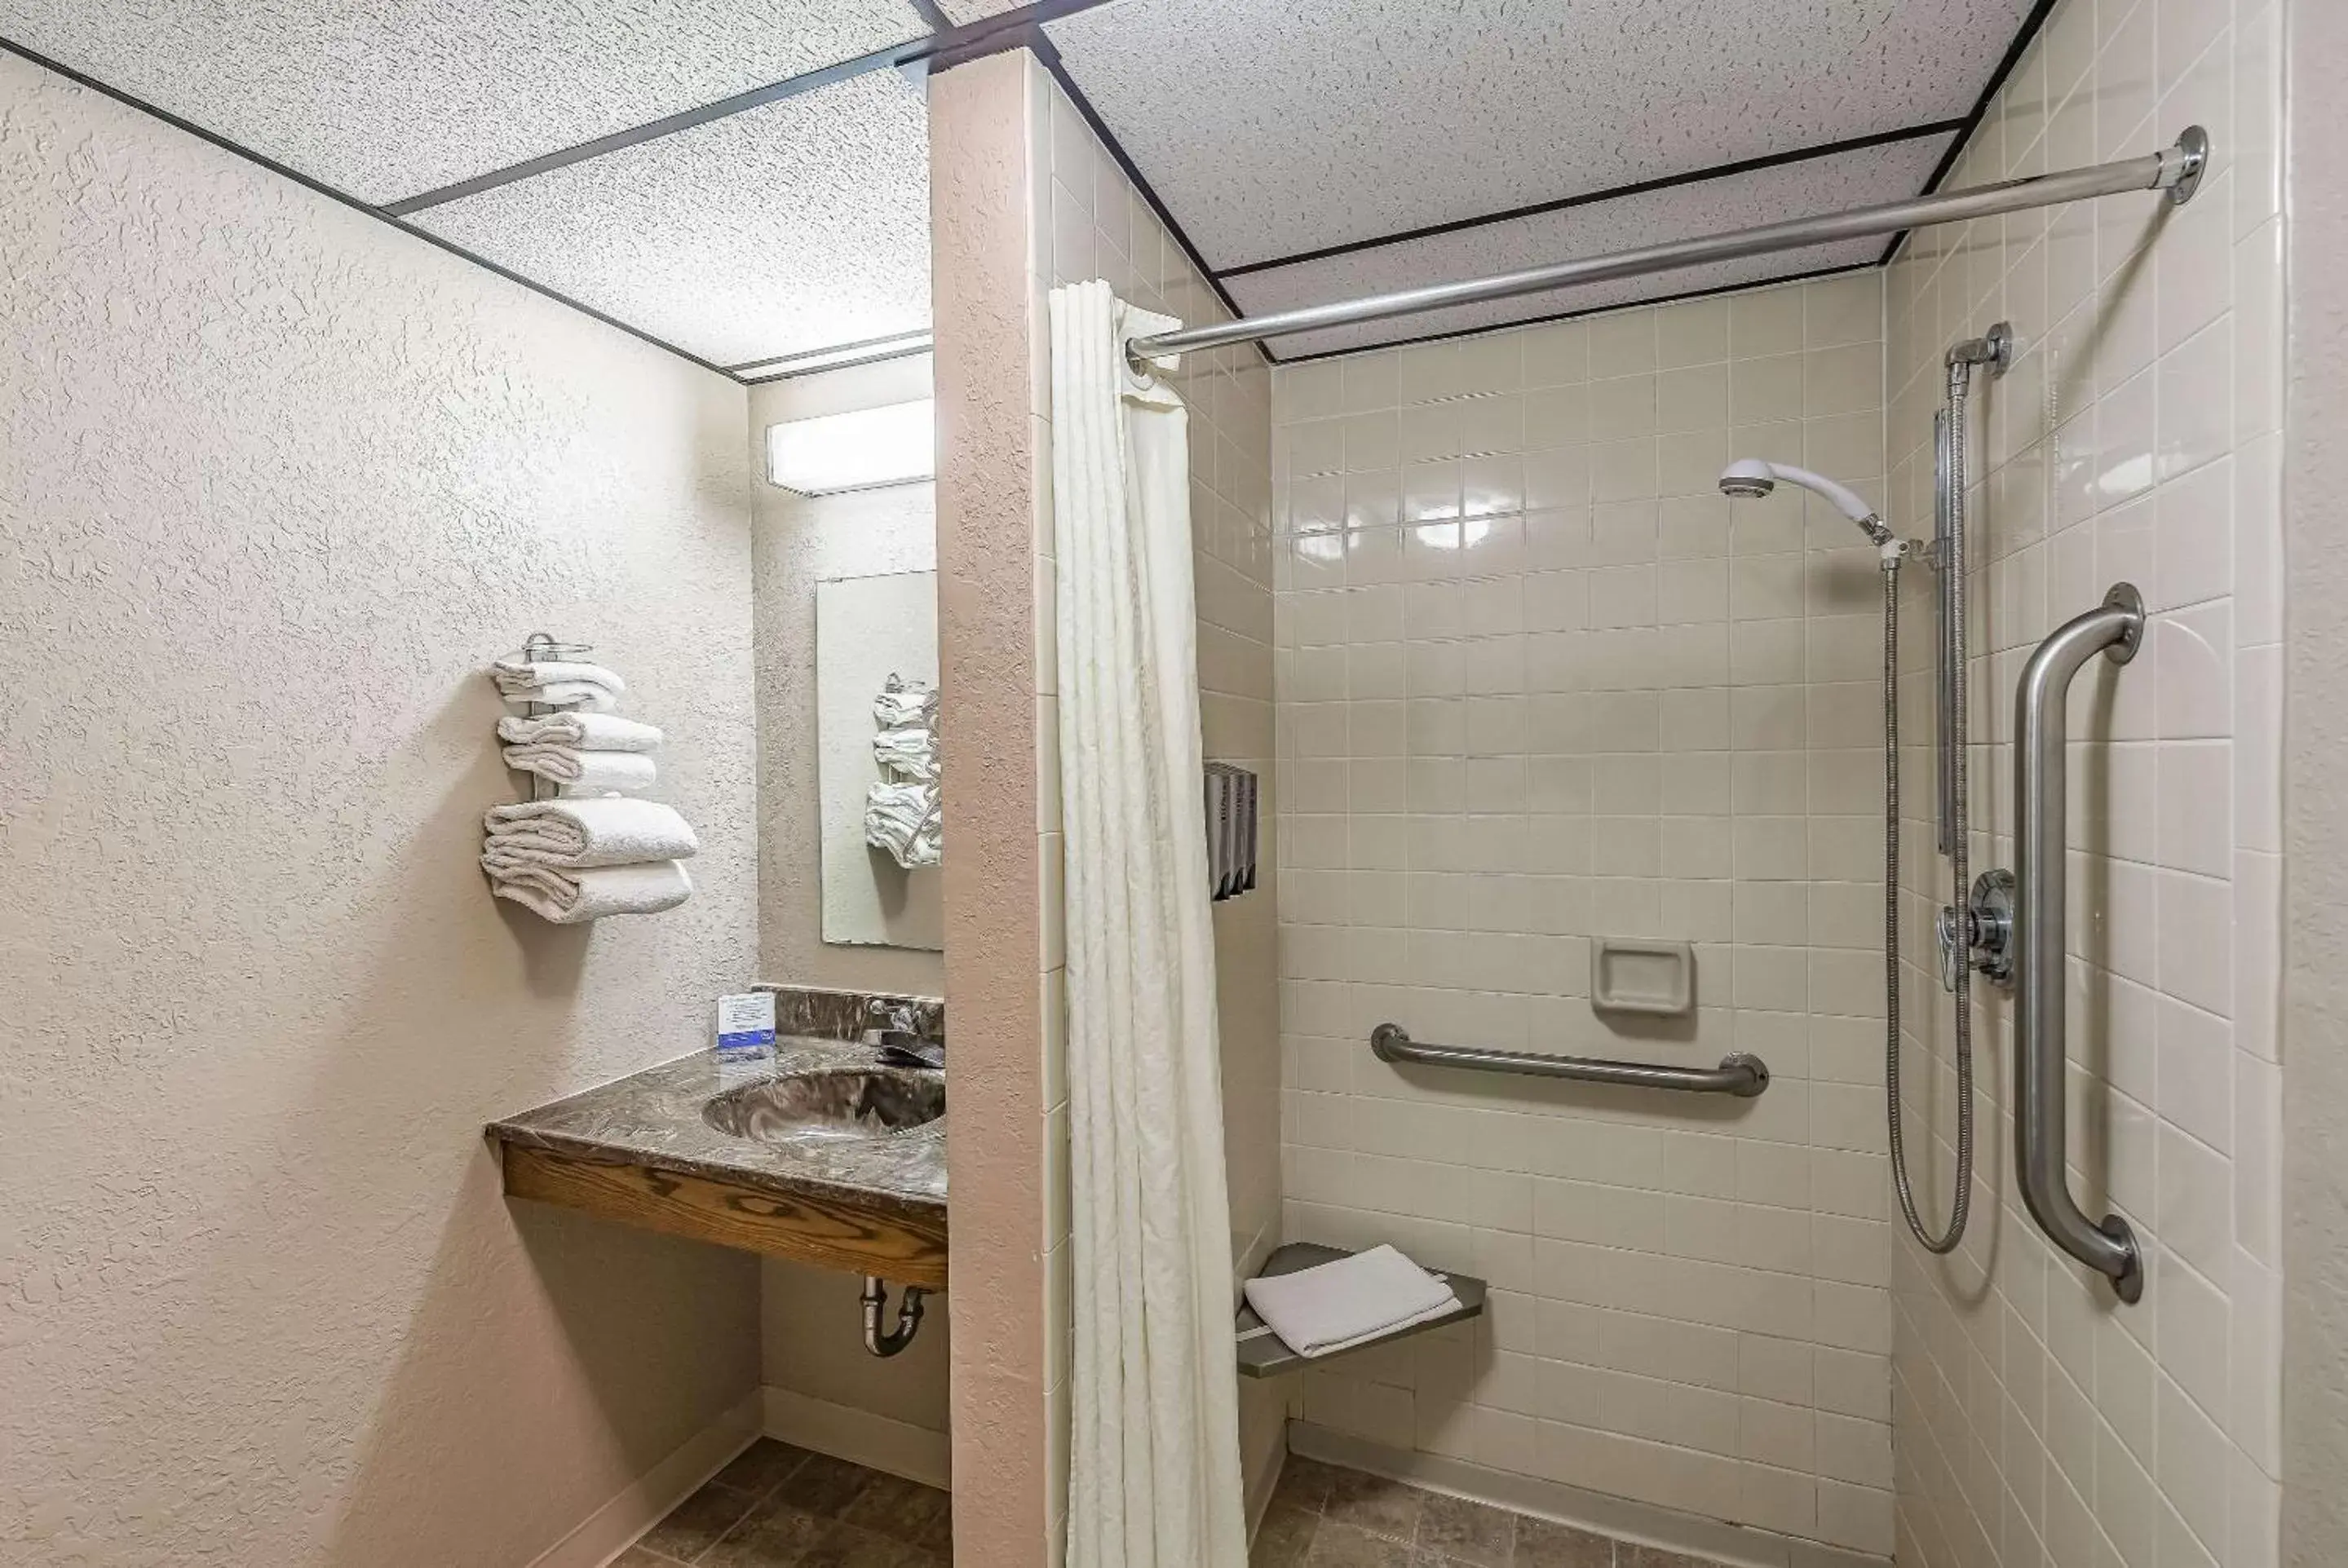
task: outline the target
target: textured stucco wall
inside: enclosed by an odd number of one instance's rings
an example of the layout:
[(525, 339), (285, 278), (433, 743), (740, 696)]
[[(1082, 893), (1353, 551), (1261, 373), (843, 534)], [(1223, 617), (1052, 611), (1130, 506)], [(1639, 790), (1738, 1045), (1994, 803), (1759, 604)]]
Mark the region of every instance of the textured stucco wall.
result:
[[(825, 579), (933, 569), (936, 562), (934, 485), (922, 484), (809, 499), (765, 481), (766, 430), (776, 423), (909, 401), (932, 395), (930, 356), (922, 355), (768, 384), (751, 391), (748, 414), (757, 527), (753, 549), (759, 738), (759, 895), (761, 976), (776, 983), (943, 995), (944, 957), (933, 951), (826, 944), (822, 937), (819, 756), (816, 742), (815, 593)], [(899, 1359), (876, 1362), (862, 1350), (859, 1277), (767, 1259), (762, 1284), (763, 1374), (766, 1383), (940, 1431), (946, 1430), (948, 1327), (943, 1296), (934, 1300), (922, 1338)]]
[(2340, 670), (2348, 663), (2348, 530), (2342, 528), (2348, 477), (2348, 173), (2339, 156), (2348, 142), (2348, 100), (2338, 89), (2348, 65), (2348, 10), (2333, 0), (2291, 0), (2286, 14), (2288, 198), (2294, 218), (2288, 266), (2289, 394), (2285, 462), (2286, 684), (2284, 1073), (2283, 1561), (2292, 1568), (2327, 1568), (2348, 1556), (2348, 717), (2336, 698)]
[[(756, 1385), (757, 1272), (752, 1259), (503, 1202), (482, 1122), (697, 1046), (711, 994), (751, 978), (756, 965), (749, 531), (743, 391), (86, 91), (0, 62), (0, 1559), (13, 1564), (524, 1564)], [(514, 793), (489, 743), (497, 705), (480, 667), (538, 626), (594, 641), (635, 689), (631, 710), (670, 731), (662, 786), (703, 834), (695, 899), (672, 915), (565, 932), (491, 901), (474, 865), (482, 808)]]

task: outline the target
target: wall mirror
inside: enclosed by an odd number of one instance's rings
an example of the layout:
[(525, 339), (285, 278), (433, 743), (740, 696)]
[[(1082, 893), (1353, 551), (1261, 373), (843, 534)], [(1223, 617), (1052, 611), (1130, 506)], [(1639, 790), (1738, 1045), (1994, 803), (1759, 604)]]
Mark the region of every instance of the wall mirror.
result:
[[(920, 810), (919, 692), (937, 687), (936, 572), (920, 571), (829, 579), (817, 583), (816, 647), (823, 938), (827, 943), (944, 950), (941, 873), (935, 864), (905, 866), (899, 852), (873, 842), (868, 825), (877, 805), (909, 824), (892, 837), (901, 845), (911, 835), (908, 815)], [(882, 699), (896, 686), (895, 717), (913, 721), (891, 725)]]

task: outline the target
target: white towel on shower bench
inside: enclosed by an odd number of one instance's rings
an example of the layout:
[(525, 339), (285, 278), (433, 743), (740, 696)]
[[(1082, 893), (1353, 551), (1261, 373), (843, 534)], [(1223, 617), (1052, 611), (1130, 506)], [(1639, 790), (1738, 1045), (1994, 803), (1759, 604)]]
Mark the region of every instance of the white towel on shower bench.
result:
[(485, 866), (494, 859), (506, 865), (534, 864), (562, 869), (590, 868), (689, 857), (697, 852), (698, 841), (690, 825), (669, 804), (623, 796), (505, 804), (486, 813)]
[(1309, 1358), (1334, 1353), (1458, 1309), (1460, 1304), (1448, 1284), (1424, 1270), (1391, 1245), (1382, 1245), (1335, 1261), (1290, 1274), (1252, 1277), (1243, 1286), (1247, 1301), (1279, 1337), (1299, 1355)]

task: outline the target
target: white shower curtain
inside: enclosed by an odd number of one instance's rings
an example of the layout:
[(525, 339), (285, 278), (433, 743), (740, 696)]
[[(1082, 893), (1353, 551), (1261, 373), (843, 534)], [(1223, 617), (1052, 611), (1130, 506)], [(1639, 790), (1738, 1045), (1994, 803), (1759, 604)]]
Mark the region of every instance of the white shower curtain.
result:
[(1074, 1337), (1066, 1568), (1242, 1568), (1247, 1552), (1238, 1447), (1231, 1252), (1223, 1150), (1215, 978), (1205, 841), (1185, 406), (1170, 390), (1126, 365), (1123, 341), (1179, 323), (1120, 302), (1097, 281), (1052, 291), (1053, 474), (1056, 536), (1060, 755), (1065, 830)]

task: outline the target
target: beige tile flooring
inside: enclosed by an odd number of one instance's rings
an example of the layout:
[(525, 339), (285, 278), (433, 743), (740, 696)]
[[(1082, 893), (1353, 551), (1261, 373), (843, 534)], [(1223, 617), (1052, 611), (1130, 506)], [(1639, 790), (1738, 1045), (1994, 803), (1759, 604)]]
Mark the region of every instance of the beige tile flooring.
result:
[(1715, 1568), (1706, 1561), (1654, 1547), (1619, 1542), (1584, 1531), (1291, 1455), (1260, 1530), (1251, 1557), (1251, 1568)]
[(762, 1437), (652, 1528), (613, 1568), (948, 1568), (951, 1560), (950, 1516), (947, 1492)]

